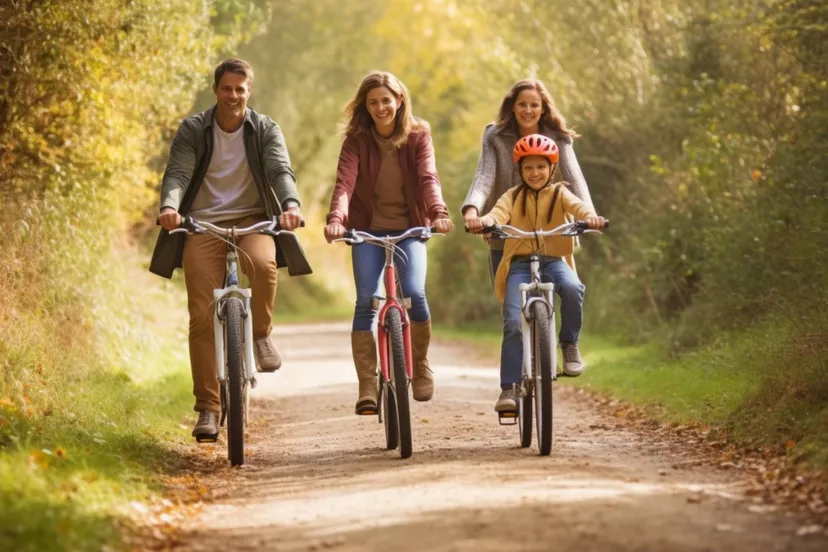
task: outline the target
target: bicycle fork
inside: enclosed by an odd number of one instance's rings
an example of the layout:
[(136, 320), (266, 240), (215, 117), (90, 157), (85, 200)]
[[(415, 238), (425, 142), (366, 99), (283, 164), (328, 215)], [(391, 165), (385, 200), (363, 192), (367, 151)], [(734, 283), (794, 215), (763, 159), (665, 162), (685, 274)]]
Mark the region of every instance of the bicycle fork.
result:
[[(550, 312), (550, 318), (553, 322), (549, 324), (550, 339), (549, 343), (555, 343), (554, 304), (552, 300), (552, 295), (555, 285), (551, 282), (545, 283), (533, 282), (528, 284), (520, 284), (521, 300), (521, 304), (524, 305), (521, 318), (521, 324), (523, 347), (523, 370), (524, 378), (531, 380), (533, 376), (532, 371), (533, 339), (531, 322), (532, 318), (531, 307), (534, 302), (541, 301), (548, 305)], [(540, 292), (542, 295), (536, 295), (528, 296), (529, 292)], [(555, 374), (553, 373), (551, 378), (555, 379)]]
[(226, 371), (224, 319), (223, 314), (225, 305), (228, 300), (237, 299), (242, 302), (242, 310), (244, 345), (244, 379), (251, 382), (251, 387), (256, 387), (255, 369), (256, 363), (253, 345), (252, 312), (250, 306), (252, 291), (248, 288), (243, 288), (238, 285), (238, 278), (236, 268), (236, 252), (231, 250), (227, 256), (227, 275), (225, 288), (214, 290), (214, 300), (216, 304), (213, 323), (218, 380), (222, 385), (226, 383)]

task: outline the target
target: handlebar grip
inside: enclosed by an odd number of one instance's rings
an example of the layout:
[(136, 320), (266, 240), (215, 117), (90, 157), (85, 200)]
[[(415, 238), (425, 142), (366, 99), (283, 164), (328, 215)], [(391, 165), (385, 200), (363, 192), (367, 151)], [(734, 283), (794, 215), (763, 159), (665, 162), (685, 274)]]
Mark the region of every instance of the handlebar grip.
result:
[[(274, 226), (273, 231), (280, 231), (283, 229), (282, 228), (277, 217), (275, 228)], [(300, 223), (299, 227), (305, 227), (305, 221), (304, 219), (300, 221)]]
[[(496, 232), (500, 230), (499, 226), (497, 225), (491, 225), (489, 226), (485, 226), (478, 232), (481, 233), (487, 233)], [(470, 233), (470, 231), (468, 227), (464, 227), (466, 233)]]
[[(585, 230), (589, 229), (589, 224), (585, 221), (575, 221), (575, 227), (579, 229)], [(605, 222), (603, 228), (609, 228), (609, 220), (605, 220)]]

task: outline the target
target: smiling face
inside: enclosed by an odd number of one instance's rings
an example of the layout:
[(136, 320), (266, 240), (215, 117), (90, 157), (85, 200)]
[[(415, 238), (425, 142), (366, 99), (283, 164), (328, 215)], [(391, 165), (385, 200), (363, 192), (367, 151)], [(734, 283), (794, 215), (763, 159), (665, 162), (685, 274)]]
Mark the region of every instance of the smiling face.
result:
[(395, 117), (401, 103), (393, 93), (389, 89), (384, 86), (379, 86), (368, 91), (365, 101), (366, 108), (371, 117), (378, 132), (384, 136), (388, 136), (393, 133), (395, 125)]
[(542, 156), (535, 155), (526, 157), (522, 160), (521, 167), (521, 175), (523, 179), (531, 189), (538, 191), (545, 186), (549, 180), (556, 165), (551, 164), (547, 158)]
[(216, 96), (217, 102), (218, 117), (223, 120), (241, 120), (244, 116), (247, 102), (250, 96), (251, 90), (251, 84), (250, 80), (246, 75), (230, 72), (225, 72), (218, 84), (213, 84), (213, 90)]
[(521, 91), (515, 101), (513, 108), (513, 112), (518, 125), (522, 131), (530, 133), (536, 133), (543, 109), (542, 100), (540, 95), (534, 88), (529, 88)]

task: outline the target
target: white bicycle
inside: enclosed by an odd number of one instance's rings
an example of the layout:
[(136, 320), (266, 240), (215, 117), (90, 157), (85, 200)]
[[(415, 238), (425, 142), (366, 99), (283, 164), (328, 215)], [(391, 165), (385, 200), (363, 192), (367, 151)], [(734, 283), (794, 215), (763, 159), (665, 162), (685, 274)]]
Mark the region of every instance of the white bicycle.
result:
[[(237, 239), (246, 235), (258, 233), (276, 237), (281, 233), (293, 234), (292, 232), (280, 229), (278, 219), (257, 223), (247, 227), (222, 228), (207, 222), (196, 220), (189, 216), (183, 218), (180, 227), (169, 233), (209, 234), (227, 243), (226, 267), (224, 287), (214, 290), (215, 308), (213, 325), (215, 338), (215, 348), (221, 405), (220, 427), (227, 420), (228, 457), (232, 466), (244, 465), (244, 433), (249, 413), (249, 390), (256, 387), (256, 359), (253, 347), (252, 313), (250, 307), (251, 289), (239, 285), (238, 271)], [(200, 440), (216, 441), (214, 437)]]
[[(540, 258), (537, 252), (542, 246), (541, 238), (558, 236), (573, 237), (586, 233), (601, 233), (597, 230), (590, 230), (585, 221), (567, 222), (549, 231), (524, 231), (509, 225), (485, 227), (482, 232), (491, 232), (493, 238), (531, 240), (539, 247), (529, 256), (531, 281), (520, 285), (521, 301), (523, 354), (521, 383), (515, 385), (517, 399), (517, 411), (498, 412), (499, 422), (503, 425), (518, 425), (521, 446), (526, 448), (532, 445), (533, 406), (538, 445), (540, 455), (549, 455), (552, 447), (553, 407), (553, 383), (557, 377), (557, 341), (554, 304), (554, 283), (541, 281)], [(608, 220), (604, 227), (610, 226)]]

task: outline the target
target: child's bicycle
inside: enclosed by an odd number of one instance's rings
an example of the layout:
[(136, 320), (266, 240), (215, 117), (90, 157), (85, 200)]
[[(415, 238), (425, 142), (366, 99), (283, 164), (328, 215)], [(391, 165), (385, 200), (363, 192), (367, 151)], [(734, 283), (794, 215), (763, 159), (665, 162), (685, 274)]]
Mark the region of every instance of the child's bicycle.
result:
[(227, 429), (228, 457), (232, 466), (244, 465), (244, 434), (249, 412), (249, 389), (256, 387), (256, 359), (253, 348), (252, 313), (250, 307), (251, 289), (239, 286), (237, 265), (236, 240), (242, 236), (258, 233), (274, 236), (290, 232), (279, 228), (278, 219), (260, 222), (244, 228), (222, 228), (207, 222), (196, 220), (189, 216), (183, 218), (180, 227), (169, 233), (209, 234), (227, 243), (225, 282), (223, 288), (214, 290), (215, 308), (213, 324), (221, 405), (220, 426), (224, 426), (225, 418), (228, 422)]
[(425, 241), (434, 236), (440, 236), (444, 234), (433, 233), (430, 227), (414, 227), (397, 236), (375, 236), (369, 233), (351, 229), (346, 231), (344, 237), (333, 241), (343, 241), (351, 245), (372, 243), (385, 248), (386, 256), (384, 275), (385, 297), (374, 296), (373, 307), (379, 309), (377, 331), (380, 372), (378, 380), (380, 401), (377, 408), (378, 422), (384, 424), (387, 450), (392, 450), (399, 447), (401, 458), (409, 458), (412, 454), (412, 438), (409, 401), (409, 387), (413, 369), (410, 328), (407, 310), (411, 305), (410, 298), (403, 298), (397, 287), (397, 271), (394, 259), (396, 244), (406, 239), (413, 238)]
[[(534, 407), (539, 453), (544, 456), (550, 454), (552, 445), (553, 407), (552, 383), (557, 377), (557, 341), (554, 305), (554, 283), (541, 281), (539, 247), (529, 258), (530, 263), (531, 283), (520, 284), (521, 300), (523, 351), (522, 376), (521, 384), (515, 384), (517, 400), (517, 410), (497, 413), (501, 425), (518, 425), (521, 447), (530, 447), (532, 440), (532, 416)], [(506, 239), (532, 239), (541, 245), (540, 238), (557, 236), (572, 237), (587, 233), (601, 233), (596, 230), (590, 230), (583, 220), (563, 224), (551, 230), (527, 232), (508, 225), (485, 227), (482, 232), (491, 232), (492, 237)], [(605, 228), (610, 226), (607, 220)]]

